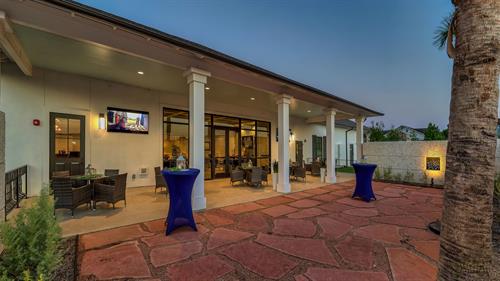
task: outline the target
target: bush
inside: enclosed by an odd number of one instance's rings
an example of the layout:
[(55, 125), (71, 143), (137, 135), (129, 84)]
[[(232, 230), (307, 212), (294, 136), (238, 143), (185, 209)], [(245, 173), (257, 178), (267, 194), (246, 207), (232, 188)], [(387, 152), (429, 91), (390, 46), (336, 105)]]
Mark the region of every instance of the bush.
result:
[(374, 178), (377, 180), (380, 180), (381, 178), (380, 169), (378, 168), (377, 167), (374, 174)]
[(397, 173), (398, 174), (395, 174), (393, 178), (394, 178), (394, 181), (400, 183), (398, 182), (402, 182), (402, 178), (401, 174)]
[(414, 178), (414, 174), (408, 170), (407, 170), (403, 180), (405, 181), (403, 182), (409, 183), (413, 182)]
[(33, 276), (38, 280), (49, 280), (55, 268), (61, 260), (61, 253), (58, 247), (61, 237), (61, 231), (54, 216), (54, 209), (53, 202), (49, 196), (47, 188), (43, 188), (40, 196), (34, 203), (33, 207), (21, 210), (13, 223), (5, 223), (0, 226), (0, 238), (4, 246), (4, 250), (0, 264), (0, 268), (3, 278), (0, 280), (31, 280)]
[(392, 168), (390, 167), (386, 168), (384, 168), (383, 172), (383, 176), (384, 180), (391, 180), (392, 178)]

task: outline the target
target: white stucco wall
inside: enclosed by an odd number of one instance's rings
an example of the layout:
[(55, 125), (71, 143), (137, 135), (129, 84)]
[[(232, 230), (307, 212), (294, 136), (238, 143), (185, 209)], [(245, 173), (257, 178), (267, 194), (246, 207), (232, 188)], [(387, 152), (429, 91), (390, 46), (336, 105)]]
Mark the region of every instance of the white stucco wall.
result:
[[(303, 154), (304, 160), (312, 159), (312, 136), (314, 135), (323, 137), (326, 136), (326, 126), (321, 124), (310, 124), (305, 121), (307, 120), (296, 118), (291, 118), (290, 123), (290, 127), (294, 135), (290, 143), (290, 156), (293, 162), (295, 159), (295, 141), (303, 141)], [(346, 142), (345, 133), (347, 129), (337, 127), (335, 130), (335, 138), (336, 150), (340, 146), (339, 150), (335, 152), (336, 158), (341, 159), (341, 165), (345, 165), (346, 154), (345, 145)], [(354, 130), (348, 132), (347, 141), (348, 144), (354, 144), (354, 150), (353, 152), (354, 160), (356, 160), (356, 131)]]
[[(6, 129), (6, 171), (27, 164), (29, 168), (30, 195), (38, 194), (40, 189), (49, 179), (49, 113), (54, 112), (84, 115), (86, 119), (86, 143), (85, 160), (99, 171), (108, 168), (116, 168), (123, 172), (128, 172), (129, 176), (127, 183), (128, 187), (154, 185), (154, 166), (162, 166), (162, 106), (187, 109), (188, 103), (188, 87), (186, 83), (186, 96), (152, 90), (75, 75), (36, 68), (31, 78), (23, 75), (16, 66), (10, 63), (2, 63), (2, 71), (0, 83), (0, 111), (5, 111)], [(146, 111), (150, 113), (150, 129), (148, 135), (109, 133), (98, 129), (98, 113), (105, 113), (107, 106)], [(275, 141), (276, 115), (269, 112), (250, 108), (246, 108), (213, 102), (208, 97), (206, 101), (206, 112), (257, 119), (272, 122), (271, 141), (272, 160), (277, 158), (277, 145)], [(148, 167), (148, 176), (139, 178), (139, 169)], [(33, 118), (41, 120), (41, 125), (37, 127), (32, 125)], [(131, 179), (133, 174), (137, 175), (136, 180)]]

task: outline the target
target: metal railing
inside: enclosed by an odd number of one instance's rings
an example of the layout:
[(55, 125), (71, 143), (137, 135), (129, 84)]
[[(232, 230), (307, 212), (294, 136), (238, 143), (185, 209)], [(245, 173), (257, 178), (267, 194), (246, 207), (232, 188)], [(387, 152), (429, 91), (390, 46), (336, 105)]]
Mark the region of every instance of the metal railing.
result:
[[(27, 198), (28, 182), (28, 166), (27, 165), (14, 169), (5, 173), (5, 220), (8, 214), (15, 208), (20, 208), (20, 203), (23, 199)], [(24, 186), (24, 192), (22, 191)], [(24, 182), (22, 181), (24, 177)]]

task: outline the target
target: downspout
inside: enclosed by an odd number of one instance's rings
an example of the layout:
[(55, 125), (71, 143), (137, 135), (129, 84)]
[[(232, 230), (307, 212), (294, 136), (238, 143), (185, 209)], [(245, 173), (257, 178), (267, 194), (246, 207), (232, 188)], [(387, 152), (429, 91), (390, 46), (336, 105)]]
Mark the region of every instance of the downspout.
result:
[(352, 127), (348, 130), (346, 130), (345, 135), (345, 144), (346, 160), (346, 167), (350, 166), (348, 164), (348, 140), (347, 142), (348, 138), (348, 132), (352, 131), (353, 129), (354, 131), (354, 127)]

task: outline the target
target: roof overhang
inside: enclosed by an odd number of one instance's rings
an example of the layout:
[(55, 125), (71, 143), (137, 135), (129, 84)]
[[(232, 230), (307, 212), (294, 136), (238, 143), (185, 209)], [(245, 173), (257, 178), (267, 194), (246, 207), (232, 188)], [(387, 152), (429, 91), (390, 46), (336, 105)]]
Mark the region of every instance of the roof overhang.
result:
[(384, 115), (383, 114), (352, 102), (253, 65), (195, 43), (151, 28), (105, 12), (72, 1), (62, 0), (45, 1), (41, 0), (15, 1), (3, 1), (2, 8), (14, 23), (45, 31), (66, 37), (94, 44), (127, 54), (175, 67), (183, 70), (191, 67), (195, 67), (209, 71), (214, 78), (267, 92), (274, 95), (285, 93), (297, 99), (335, 109), (339, 112), (339, 119), (353, 118), (357, 116), (371, 117)]

